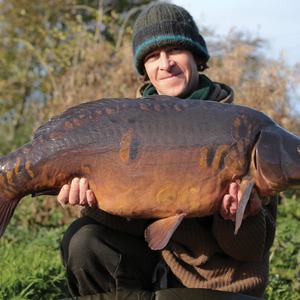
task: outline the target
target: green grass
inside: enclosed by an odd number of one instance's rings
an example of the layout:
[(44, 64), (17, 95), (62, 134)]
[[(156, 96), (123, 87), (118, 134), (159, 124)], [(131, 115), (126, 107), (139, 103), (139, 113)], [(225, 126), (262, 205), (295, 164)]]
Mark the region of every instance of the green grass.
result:
[(300, 197), (292, 199), (286, 198), (285, 197), (279, 207), (276, 236), (274, 244), (272, 248), (270, 259), (270, 272), (269, 285), (266, 291), (265, 298), (269, 300), (300, 300), (300, 224), (300, 204), (299, 206)]
[[(47, 299), (48, 300), (69, 297), (65, 277), (65, 271), (60, 261), (59, 248), (59, 241), (68, 225), (60, 226), (56, 224), (63, 216), (60, 209), (50, 210), (50, 217), (41, 223), (35, 221), (43, 219), (36, 215), (41, 211), (37, 208), (45, 204), (42, 200), (27, 202), (18, 208), (4, 236), (0, 240), (0, 300), (24, 300), (28, 299), (35, 300)], [(277, 232), (275, 242), (271, 252), (270, 265), (270, 281), (264, 298), (270, 300), (300, 300), (300, 239), (299, 230), (300, 208), (299, 204), (300, 196), (296, 198), (284, 198), (279, 208)]]
[(45, 228), (41, 228), (36, 232), (25, 230), (18, 232), (18, 238), (13, 239), (9, 238), (3, 238), (0, 243), (1, 247), (0, 253), (1, 257), (0, 268), (0, 299), (23, 299), (55, 299), (62, 298), (68, 294), (65, 279), (65, 273), (60, 261), (59, 252), (59, 238), (61, 238), (64, 228), (54, 229), (49, 230)]
[(69, 295), (67, 288), (65, 277), (65, 271), (61, 263), (59, 250), (60, 240), (68, 225), (58, 226), (58, 220), (63, 218), (62, 210), (58, 207), (55, 209), (50, 207), (57, 201), (51, 199), (45, 206), (45, 201), (41, 198), (35, 198), (33, 202), (29, 197), (21, 202), (16, 211), (4, 235), (0, 240), (0, 300), (6, 300), (47, 299), (47, 300), (63, 298)]

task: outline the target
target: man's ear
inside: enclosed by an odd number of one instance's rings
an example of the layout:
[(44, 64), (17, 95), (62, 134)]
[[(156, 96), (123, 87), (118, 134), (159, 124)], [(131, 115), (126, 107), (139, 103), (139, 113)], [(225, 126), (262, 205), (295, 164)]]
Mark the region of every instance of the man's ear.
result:
[(145, 68), (144, 69), (144, 74), (142, 78), (143, 83), (144, 82), (148, 82), (149, 80), (149, 78)]
[(194, 58), (196, 62), (198, 71), (201, 72), (203, 72), (205, 69), (210, 68), (208, 66), (201, 57), (194, 55)]

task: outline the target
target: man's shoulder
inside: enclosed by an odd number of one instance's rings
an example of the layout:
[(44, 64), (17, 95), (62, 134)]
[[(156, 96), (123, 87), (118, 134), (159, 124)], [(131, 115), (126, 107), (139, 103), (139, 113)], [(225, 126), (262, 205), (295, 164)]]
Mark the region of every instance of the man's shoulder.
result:
[(209, 100), (212, 100), (224, 103), (232, 103), (234, 100), (234, 92), (232, 88), (225, 84), (224, 83), (214, 82), (214, 86), (211, 93), (210, 92)]

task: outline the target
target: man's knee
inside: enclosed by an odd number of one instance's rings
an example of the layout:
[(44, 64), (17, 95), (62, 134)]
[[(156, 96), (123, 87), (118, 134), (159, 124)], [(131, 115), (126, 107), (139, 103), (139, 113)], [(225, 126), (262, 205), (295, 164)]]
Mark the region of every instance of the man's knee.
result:
[(93, 221), (88, 218), (80, 218), (73, 222), (69, 227), (65, 233), (61, 242), (61, 250), (63, 262), (65, 266), (71, 262), (69, 261), (77, 261), (78, 263), (91, 260), (91, 256), (93, 256), (93, 249), (96, 247), (92, 245), (94, 245), (97, 241), (99, 244), (99, 234), (97, 231), (97, 227), (100, 227), (101, 225)]

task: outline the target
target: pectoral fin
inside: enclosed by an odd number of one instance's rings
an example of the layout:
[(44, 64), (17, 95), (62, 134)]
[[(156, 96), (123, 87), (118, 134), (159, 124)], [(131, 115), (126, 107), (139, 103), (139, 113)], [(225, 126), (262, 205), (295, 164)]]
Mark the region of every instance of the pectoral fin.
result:
[(145, 234), (145, 238), (149, 246), (152, 250), (159, 250), (165, 247), (168, 243), (171, 237), (185, 216), (185, 215), (186, 214), (182, 213), (180, 214), (166, 218), (156, 221), (147, 227), (144, 234)]
[(238, 204), (236, 213), (235, 230), (234, 234), (236, 235), (237, 234), (242, 222), (245, 210), (247, 205), (250, 198), (251, 193), (254, 185), (254, 182), (250, 180), (246, 179), (243, 179), (239, 187), (242, 194), (241, 198)]

